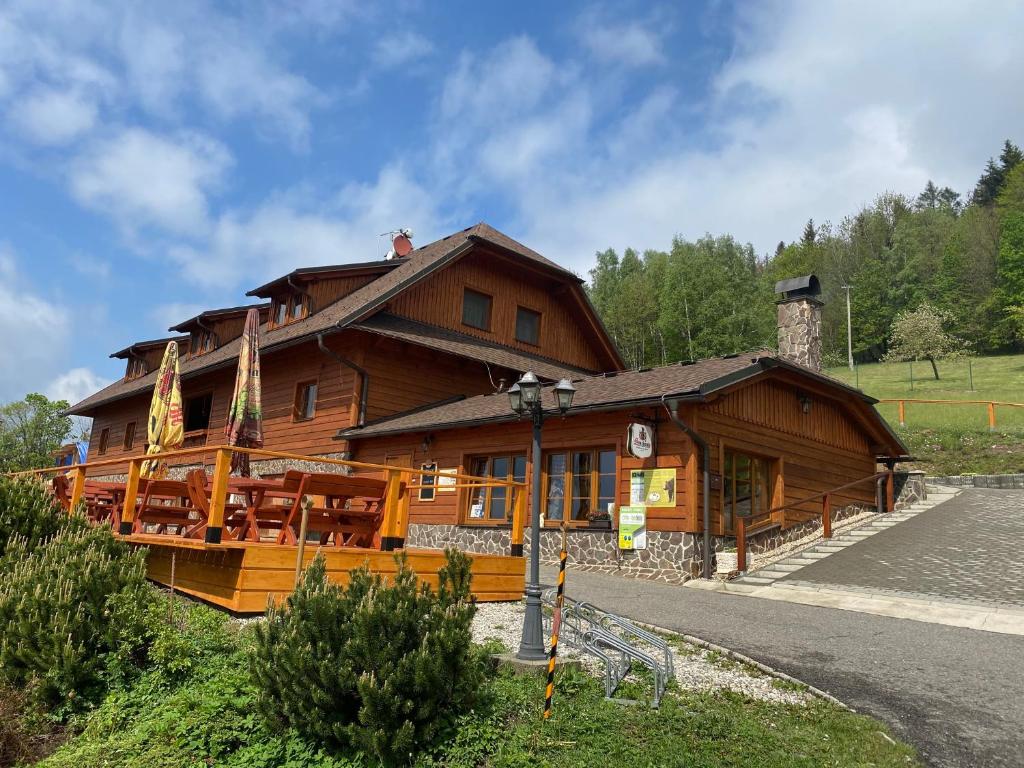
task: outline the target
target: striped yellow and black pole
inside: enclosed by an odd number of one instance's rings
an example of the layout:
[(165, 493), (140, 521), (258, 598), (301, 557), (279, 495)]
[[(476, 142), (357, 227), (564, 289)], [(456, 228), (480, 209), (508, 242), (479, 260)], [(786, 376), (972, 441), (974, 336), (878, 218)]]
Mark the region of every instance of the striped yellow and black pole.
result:
[(563, 520), (561, 528), (562, 534), (561, 541), (560, 562), (558, 578), (556, 600), (552, 622), (551, 645), (548, 666), (545, 707), (543, 716), (546, 721), (551, 715), (553, 693), (554, 689), (554, 677), (558, 640), (562, 615), (564, 592), (565, 572), (567, 560), (567, 522)]

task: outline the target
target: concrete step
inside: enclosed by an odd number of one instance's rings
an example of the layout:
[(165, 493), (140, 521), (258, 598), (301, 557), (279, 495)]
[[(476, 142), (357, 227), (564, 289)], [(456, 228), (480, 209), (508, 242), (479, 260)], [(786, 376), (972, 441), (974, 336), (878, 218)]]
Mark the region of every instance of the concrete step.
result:
[(773, 580), (779, 579), (784, 577), (789, 574), (787, 571), (763, 569), (756, 571), (754, 575), (758, 577)]
[(766, 586), (774, 583), (774, 579), (757, 576), (748, 575), (739, 578), (737, 581), (744, 584), (757, 585), (764, 585)]
[(792, 564), (789, 558), (775, 563), (767, 567), (773, 570), (777, 570), (785, 572), (791, 572), (797, 570), (803, 566), (796, 564)]
[(812, 561), (822, 559), (831, 553), (812, 551), (808, 551), (801, 554), (798, 558)]

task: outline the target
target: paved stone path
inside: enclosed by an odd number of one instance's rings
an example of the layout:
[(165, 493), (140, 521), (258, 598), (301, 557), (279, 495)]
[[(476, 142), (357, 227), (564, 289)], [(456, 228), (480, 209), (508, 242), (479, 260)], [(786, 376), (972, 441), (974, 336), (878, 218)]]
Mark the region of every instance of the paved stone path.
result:
[[(569, 570), (566, 594), (648, 623), (690, 634), (735, 650), (827, 691), (858, 710), (882, 719), (902, 739), (916, 746), (927, 764), (939, 768), (1020, 768), (1024, 760), (1024, 637), (754, 597), (662, 584), (639, 579)], [(543, 579), (554, 584), (555, 569), (545, 567)], [(776, 588), (757, 588), (781, 593), (788, 590)]]
[(781, 576), (781, 581), (795, 584), (833, 585), (895, 596), (939, 598), (954, 603), (1024, 609), (1024, 491), (979, 489), (970, 488), (935, 507), (877, 532), (852, 546), (840, 547), (828, 556)]

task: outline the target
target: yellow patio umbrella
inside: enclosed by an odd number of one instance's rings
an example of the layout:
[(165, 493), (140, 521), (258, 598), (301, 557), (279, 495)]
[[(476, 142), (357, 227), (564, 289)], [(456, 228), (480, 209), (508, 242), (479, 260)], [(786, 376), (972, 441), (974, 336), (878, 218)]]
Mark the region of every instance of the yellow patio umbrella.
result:
[[(155, 456), (163, 452), (180, 448), (184, 441), (184, 429), (177, 342), (171, 341), (166, 347), (154, 388), (147, 424), (147, 456)], [(157, 460), (151, 460), (143, 463), (141, 471), (143, 477), (152, 478), (163, 477), (167, 471), (167, 463)]]

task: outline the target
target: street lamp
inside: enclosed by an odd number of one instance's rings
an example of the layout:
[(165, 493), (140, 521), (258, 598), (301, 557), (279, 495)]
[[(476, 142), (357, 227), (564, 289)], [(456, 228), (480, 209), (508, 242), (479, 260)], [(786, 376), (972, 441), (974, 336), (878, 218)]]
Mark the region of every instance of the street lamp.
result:
[[(533, 426), (532, 467), (531, 479), (532, 485), (530, 564), (529, 576), (525, 591), (526, 595), (526, 612), (520, 646), (516, 656), (523, 660), (542, 660), (546, 658), (543, 636), (540, 577), (541, 445), (541, 433), (544, 417), (541, 384), (533, 372), (527, 372), (508, 391), (511, 409), (520, 416), (530, 415)], [(576, 391), (568, 379), (561, 379), (554, 388), (555, 401), (560, 414), (564, 415), (570, 408)]]

